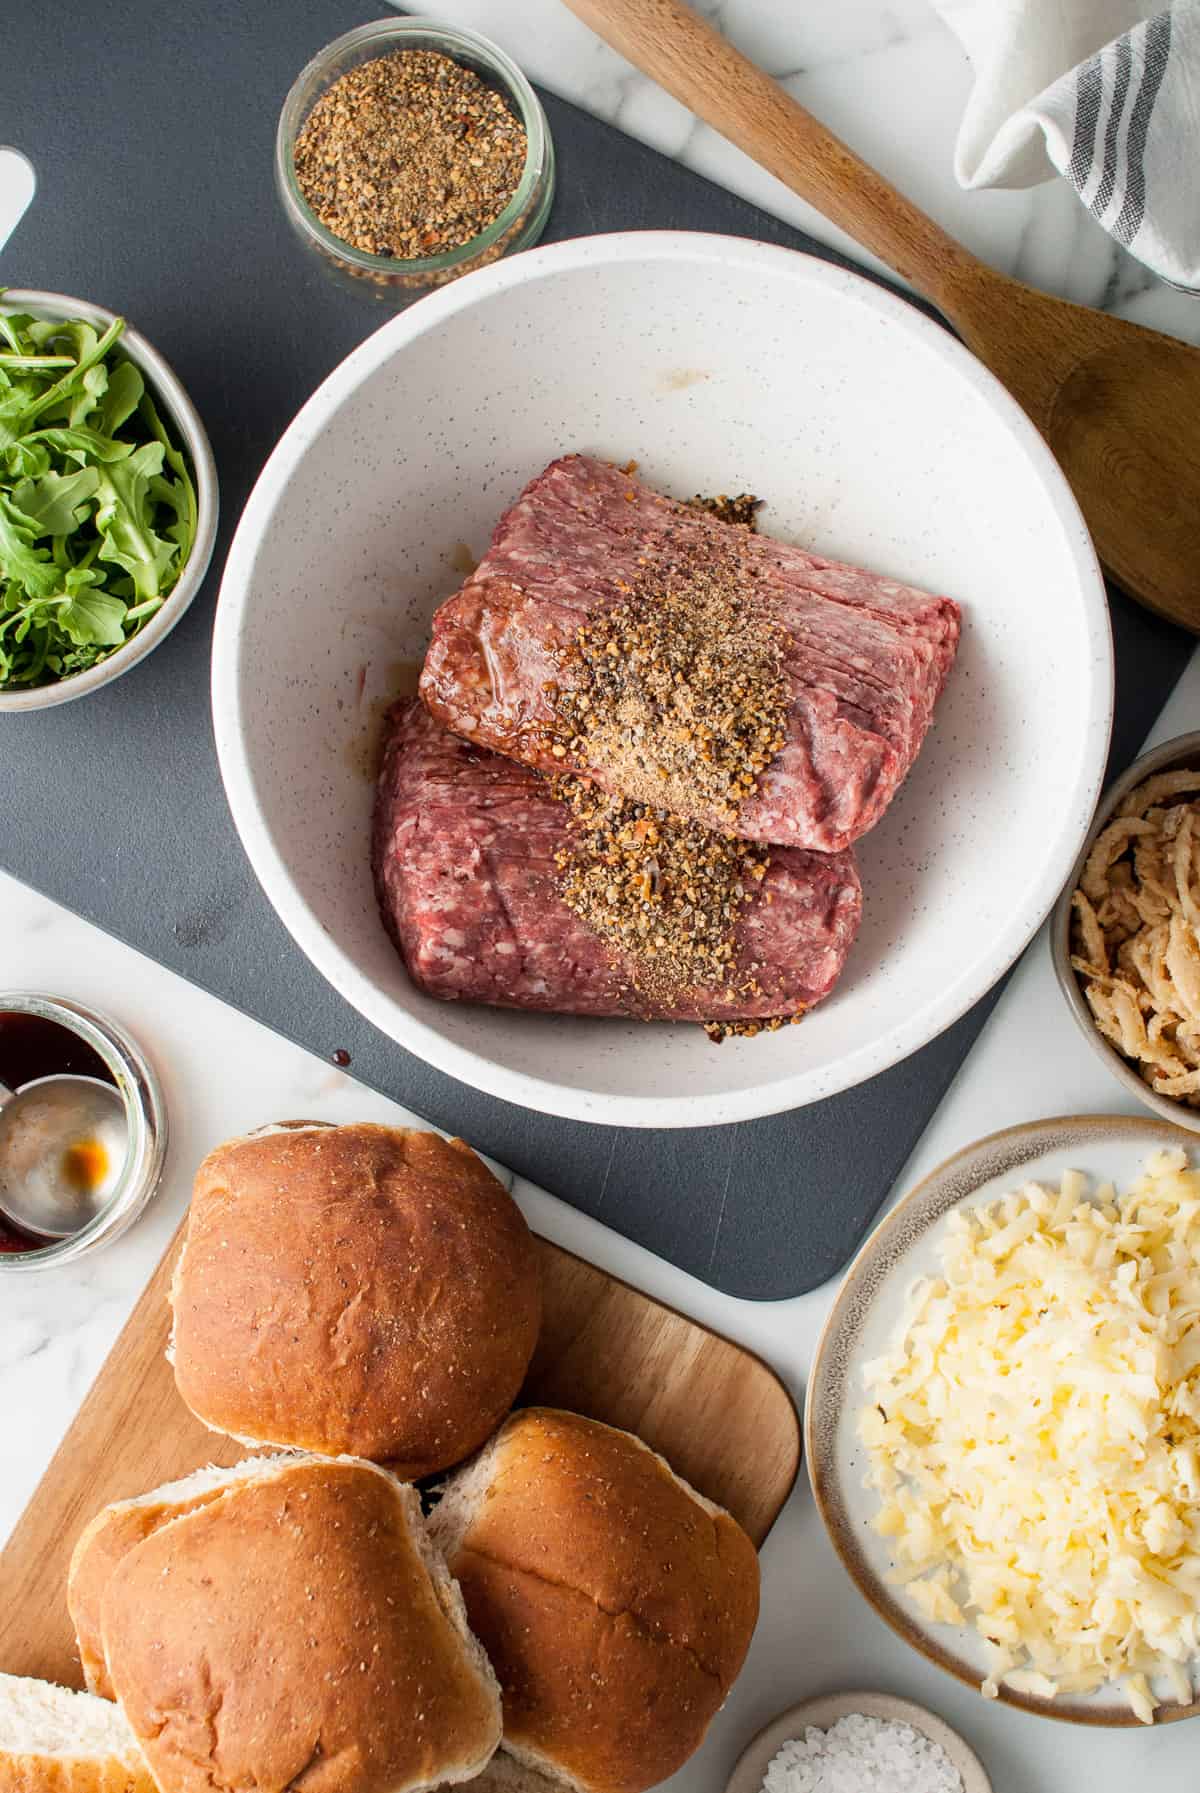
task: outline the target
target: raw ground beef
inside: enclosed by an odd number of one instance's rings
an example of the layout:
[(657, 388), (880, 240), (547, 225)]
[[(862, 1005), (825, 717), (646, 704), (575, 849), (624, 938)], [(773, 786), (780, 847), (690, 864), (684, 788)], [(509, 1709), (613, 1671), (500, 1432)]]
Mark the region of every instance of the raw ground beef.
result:
[(447, 732), (418, 702), (408, 700), (392, 708), (375, 809), (373, 863), (381, 912), (416, 985), (434, 998), (593, 1016), (638, 1015), (646, 1019), (727, 1020), (791, 1014), (820, 1000), (833, 987), (858, 928), (862, 892), (852, 854), (775, 849), (763, 885), (738, 917), (735, 968), (743, 974), (757, 961), (761, 997), (738, 996), (719, 985), (666, 1004), (648, 1002), (631, 988), (630, 969), (563, 901), (558, 892), (555, 854), (567, 836), (568, 812), (541, 777), (512, 761), (473, 746)]
[[(783, 665), (788, 701), (785, 744), (739, 811), (731, 830), (743, 838), (831, 852), (845, 848), (879, 820), (914, 761), (955, 654), (961, 621), (957, 604), (873, 573), (826, 560), (765, 536), (745, 535), (765, 612), (784, 632)], [(549, 758), (546, 736), (555, 716), (544, 688), (571, 676), (562, 665), (582, 623), (617, 605), (647, 559), (664, 552), (667, 539), (700, 547), (726, 539), (729, 525), (663, 496), (609, 463), (574, 454), (554, 462), (528, 486), (498, 524), (488, 554), (461, 590), (438, 609), (421, 682), (421, 693), (433, 714), (458, 734), (536, 767), (579, 770), (611, 790), (616, 782), (603, 768)], [(671, 807), (730, 833), (729, 820), (674, 792)]]

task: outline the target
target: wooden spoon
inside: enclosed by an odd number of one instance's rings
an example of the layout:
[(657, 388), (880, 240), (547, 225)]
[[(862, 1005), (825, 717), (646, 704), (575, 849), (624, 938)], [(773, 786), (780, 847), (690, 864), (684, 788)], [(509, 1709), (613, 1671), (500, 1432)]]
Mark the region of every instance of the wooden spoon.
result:
[(953, 239), (697, 16), (682, 0), (566, 0), (572, 11), (635, 65), (885, 262), (939, 308), (968, 346), (1012, 392), (1047, 439), (1075, 491), (1105, 568), (1131, 595), (1162, 615), (1200, 633), (1200, 350), (1134, 324), (1048, 296), (987, 267)]

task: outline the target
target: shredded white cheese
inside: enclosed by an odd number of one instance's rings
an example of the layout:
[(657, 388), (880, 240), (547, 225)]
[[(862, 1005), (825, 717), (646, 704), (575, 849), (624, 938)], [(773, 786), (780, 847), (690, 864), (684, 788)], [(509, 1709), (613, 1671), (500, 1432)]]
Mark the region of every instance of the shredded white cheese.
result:
[(1069, 1172), (1057, 1191), (1033, 1183), (987, 1207), (951, 1212), (939, 1248), (941, 1272), (914, 1287), (893, 1349), (864, 1369), (870, 1400), (858, 1424), (871, 1464), (866, 1484), (882, 1497), (875, 1527), (892, 1545), (895, 1577), (927, 1620), (973, 1625), (988, 1643), (986, 1694), (995, 1697), (1000, 1683), (1040, 1697), (1087, 1692), (1119, 1678), (1136, 1717), (1149, 1724), (1159, 1699), (1152, 1678), (1181, 1703), (1192, 1699), (1191, 1668), (1200, 1652), (1200, 1178), (1177, 1151), (1156, 1154), (1127, 1195), (1103, 1185), (1089, 1201), (1085, 1178)]

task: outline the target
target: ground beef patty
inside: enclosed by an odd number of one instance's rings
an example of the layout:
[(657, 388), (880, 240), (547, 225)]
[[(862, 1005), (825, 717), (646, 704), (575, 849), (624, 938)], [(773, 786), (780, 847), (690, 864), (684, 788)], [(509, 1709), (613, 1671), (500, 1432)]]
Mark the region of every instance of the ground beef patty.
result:
[(746, 839), (831, 851), (844, 849), (880, 819), (917, 755), (957, 648), (961, 613), (953, 601), (744, 530), (662, 495), (610, 463), (574, 454), (558, 460), (533, 480), (498, 524), (488, 553), (462, 589), (439, 608), (420, 684), (431, 712), (458, 734), (541, 769), (582, 771), (607, 789), (635, 797), (626, 765), (596, 755), (603, 739), (562, 747), (561, 716), (565, 706), (578, 720), (579, 633), (620, 612), (658, 579), (679, 595), (692, 570), (699, 593), (706, 565), (738, 561), (742, 588), (776, 644), (781, 700), (766, 770), (747, 783), (733, 812), (712, 802), (707, 760), (714, 733), (703, 739), (690, 776), (678, 728), (649, 729), (636, 743), (643, 783), (658, 779), (665, 807)]
[[(508, 1007), (596, 1016), (628, 1015), (704, 1022), (793, 1015), (828, 995), (841, 970), (861, 918), (861, 886), (852, 854), (773, 849), (765, 876), (736, 919), (731, 975), (721, 984), (672, 996), (651, 996), (637, 987), (631, 964), (572, 911), (560, 895), (558, 863), (571, 824), (570, 811), (539, 774), (449, 734), (417, 701), (407, 700), (390, 711), (374, 819), (373, 864), (381, 912), (415, 983), (432, 997)], [(743, 986), (752, 976), (760, 994), (747, 996)]]

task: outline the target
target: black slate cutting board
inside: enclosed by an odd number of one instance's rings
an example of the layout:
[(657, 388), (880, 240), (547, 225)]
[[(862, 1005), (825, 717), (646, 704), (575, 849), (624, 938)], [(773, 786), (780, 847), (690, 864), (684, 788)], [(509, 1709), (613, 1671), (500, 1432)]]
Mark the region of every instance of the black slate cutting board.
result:
[[(791, 1114), (718, 1129), (677, 1132), (609, 1129), (528, 1113), (469, 1089), (424, 1065), (361, 1020), (306, 962), (272, 912), (243, 855), (223, 798), (208, 717), (208, 650), (220, 571), (238, 513), (262, 463), (294, 412), (330, 369), (389, 314), (335, 287), (290, 238), (271, 185), (273, 133), (281, 100), (300, 66), (325, 42), (367, 17), (340, 0), (218, 0), (199, 8), (117, 0), (101, 8), (13, 8), (5, 19), (0, 138), (28, 154), (39, 178), (35, 203), (0, 256), (0, 283), (74, 293), (125, 312), (173, 364), (206, 420), (221, 476), (222, 533), (206, 587), (168, 642), (110, 689), (50, 712), (0, 718), (0, 863), (14, 875), (317, 1053), (349, 1052), (354, 1074), (725, 1292), (761, 1299), (795, 1295), (823, 1281), (845, 1261), (898, 1174), (996, 999), (991, 997), (906, 1063), (849, 1093)], [(545, 240), (618, 229), (675, 227), (740, 234), (840, 259), (800, 233), (561, 101), (545, 99), (559, 158), (558, 196)], [(1190, 638), (1112, 595), (1119, 678), (1114, 768), (1131, 759), (1187, 659)], [(21, 983), (21, 964), (0, 946), (0, 983)]]

